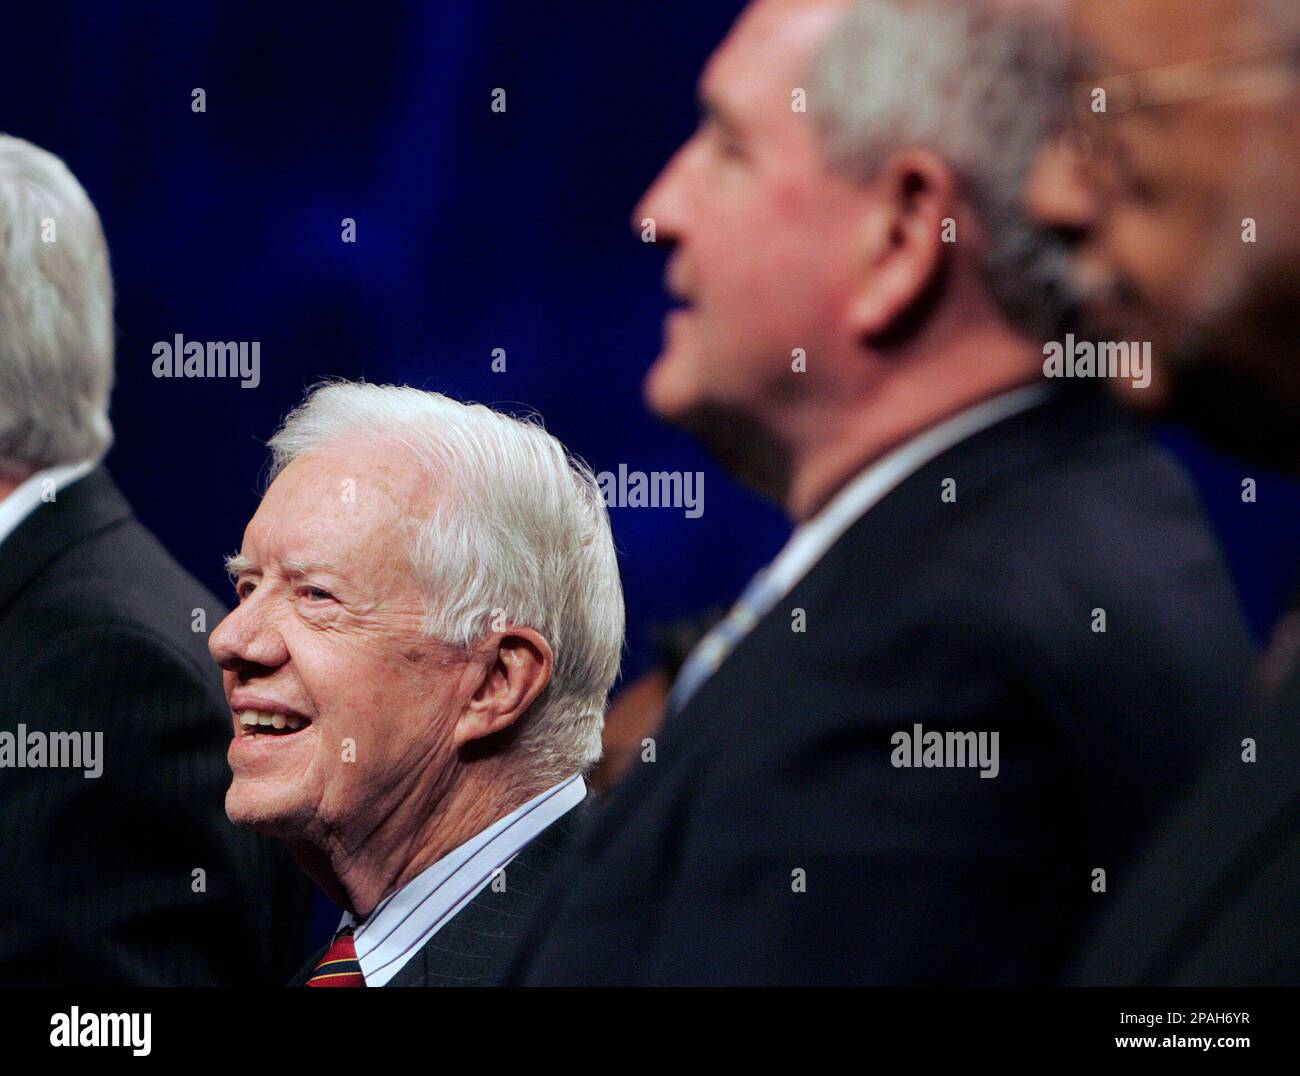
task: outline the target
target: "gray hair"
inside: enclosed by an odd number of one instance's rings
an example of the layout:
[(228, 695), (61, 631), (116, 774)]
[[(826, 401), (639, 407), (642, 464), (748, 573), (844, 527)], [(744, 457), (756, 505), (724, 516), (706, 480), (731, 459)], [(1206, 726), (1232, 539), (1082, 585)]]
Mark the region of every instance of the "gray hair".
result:
[(416, 388), (333, 381), (313, 389), (271, 439), (271, 480), (298, 455), (340, 442), (382, 439), (407, 449), (439, 492), (428, 516), (417, 519), (407, 558), (425, 597), (425, 633), (446, 644), (467, 648), (503, 623), (533, 628), (547, 640), (555, 656), (552, 680), (526, 716), (514, 744), (530, 763), (530, 776), (559, 780), (598, 761), (607, 696), (618, 672), (624, 633), (623, 598), (608, 514), (594, 475), (534, 419), (523, 419)]
[(113, 290), (107, 247), (97, 213), (86, 192), (59, 158), (21, 139), (0, 134), (0, 475), (13, 478), (54, 465), (101, 459), (113, 442), (108, 407), (113, 378)]
[(809, 76), (809, 112), (817, 126), (829, 166), (854, 181), (870, 182), (890, 152), (911, 146), (928, 147), (950, 164), (988, 239), (982, 266), (993, 294), (1012, 322), (1047, 338), (1069, 325), (1076, 312), (1068, 249), (1062, 240), (1031, 223), (1024, 205), (1025, 188), (1033, 163), (1065, 113), (1068, 51), (1058, 25), (1026, 9), (1015, 10), (1003, 0), (856, 0), (815, 56)]

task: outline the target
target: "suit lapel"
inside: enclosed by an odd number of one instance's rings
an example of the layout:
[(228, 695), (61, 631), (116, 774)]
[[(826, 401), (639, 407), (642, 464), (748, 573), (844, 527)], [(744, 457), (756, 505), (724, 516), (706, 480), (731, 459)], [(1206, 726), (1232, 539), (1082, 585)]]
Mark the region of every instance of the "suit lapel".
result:
[(327, 943), (315, 952), (290, 980), (286, 983), (286, 987), (305, 987), (319, 963), (328, 951), (330, 943)]
[[(1281, 861), (1288, 843), (1294, 841), (1300, 810), (1300, 667), (1291, 670), (1290, 679), (1264, 713), (1224, 744), (1219, 761), (1201, 779), (1163, 826), (1148, 855), (1129, 869), (1121, 903), (1104, 919), (1091, 945), (1066, 983), (1070, 986), (1157, 986), (1208, 985), (1195, 978), (1184, 983), (1179, 976), (1205, 974), (1195, 966), (1196, 957), (1219, 943), (1209, 942), (1237, 910), (1237, 902), (1270, 863)], [(1248, 764), (1241, 761), (1241, 735), (1258, 739), (1258, 761)]]
[(386, 985), (391, 986), (489, 986), (499, 984), (509, 960), (538, 906), (559, 861), (585, 826), (596, 796), (591, 792), (583, 802), (550, 825), (524, 847), (504, 869), (504, 888), (485, 887), (428, 941)]
[[(1104, 441), (1121, 450), (1127, 442), (1139, 443), (1140, 432), (1109, 398), (1088, 385), (1056, 389), (1041, 403), (1010, 416), (952, 446), (911, 474), (847, 529), (786, 596), (774, 605), (679, 711), (669, 716), (659, 734), (659, 765), (635, 767), (598, 812), (581, 849), (592, 858), (598, 855), (674, 762), (707, 747), (719, 713), (728, 712), (732, 698), (747, 696), (749, 682), (756, 676), (772, 675), (771, 666), (788, 648), (791, 608), (804, 608), (810, 617), (825, 603), (838, 600), (844, 579), (867, 572), (881, 579), (893, 578), (915, 559), (927, 533), (958, 525), (961, 514), (1006, 482), (1058, 455), (1079, 453), (1086, 442)], [(942, 481), (950, 477), (955, 482), (955, 502), (941, 500)]]

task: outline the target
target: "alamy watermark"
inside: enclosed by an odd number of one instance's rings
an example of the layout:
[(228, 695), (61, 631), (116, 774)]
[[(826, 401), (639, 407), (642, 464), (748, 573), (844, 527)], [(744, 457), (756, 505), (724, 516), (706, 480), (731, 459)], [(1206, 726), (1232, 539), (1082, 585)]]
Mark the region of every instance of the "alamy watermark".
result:
[(78, 1006), (72, 1006), (68, 1013), (56, 1012), (51, 1017), (50, 1045), (54, 1047), (129, 1047), (134, 1056), (148, 1056), (151, 1051), (151, 1013), (108, 1013), (82, 1012)]
[(84, 778), (93, 779), (100, 777), (103, 771), (103, 731), (90, 732), (56, 731), (47, 733), (39, 730), (29, 730), (25, 724), (18, 724), (16, 732), (0, 731), (0, 768), (59, 768), (82, 769)]
[(1076, 340), (1073, 334), (1066, 334), (1064, 342), (1050, 341), (1043, 345), (1043, 373), (1045, 377), (1094, 378), (1131, 379), (1134, 388), (1147, 388), (1151, 381), (1151, 345), (1149, 341), (1106, 341)]
[(152, 353), (155, 357), (152, 366), (153, 375), (157, 378), (239, 378), (242, 388), (256, 388), (260, 383), (260, 341), (186, 341), (181, 333), (177, 333), (172, 341), (158, 341), (153, 345)]
[(892, 734), (891, 739), (894, 749), (891, 755), (891, 764), (896, 768), (979, 768), (981, 778), (995, 778), (1000, 771), (999, 752), (999, 733), (995, 731), (925, 731), (918, 722), (911, 731), (901, 730)]
[(607, 508), (667, 507), (684, 509), (686, 518), (698, 518), (702, 515), (704, 498), (704, 472), (657, 472), (630, 471), (626, 464), (619, 464), (617, 472), (603, 471), (594, 475)]

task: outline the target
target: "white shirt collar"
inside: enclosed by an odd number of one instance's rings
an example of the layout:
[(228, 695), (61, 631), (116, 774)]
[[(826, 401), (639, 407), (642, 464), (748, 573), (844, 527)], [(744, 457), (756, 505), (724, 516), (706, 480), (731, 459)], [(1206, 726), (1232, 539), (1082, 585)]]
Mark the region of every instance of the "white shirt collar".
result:
[(57, 493), (88, 473), (95, 467), (97, 460), (88, 460), (73, 464), (60, 465), (44, 469), (33, 474), (0, 501), (0, 546), (38, 506), (53, 499)]
[[(354, 942), (367, 986), (384, 986), (437, 932), (469, 903), (531, 840), (586, 798), (587, 790), (582, 777), (575, 773), (519, 807), (447, 854), (382, 901), (355, 931)], [(344, 913), (339, 928), (356, 924), (356, 919), (349, 913)]]
[(774, 600), (788, 593), (849, 527), (909, 476), (951, 447), (1012, 415), (1037, 405), (1049, 395), (1050, 388), (1040, 383), (1007, 392), (973, 406), (918, 435), (870, 464), (848, 483), (813, 517), (795, 529), (785, 546), (767, 568), (767, 578)]

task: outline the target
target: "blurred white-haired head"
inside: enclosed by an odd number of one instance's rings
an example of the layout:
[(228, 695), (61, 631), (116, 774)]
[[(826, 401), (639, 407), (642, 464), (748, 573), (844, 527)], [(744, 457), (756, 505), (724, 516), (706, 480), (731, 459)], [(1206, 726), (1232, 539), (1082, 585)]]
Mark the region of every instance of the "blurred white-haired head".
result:
[(405, 387), (334, 381), (314, 389), (271, 439), (271, 481), (296, 457), (314, 450), (382, 439), (407, 452), (438, 492), (425, 518), (414, 519), (407, 557), (424, 596), (426, 633), (442, 643), (468, 648), (500, 624), (531, 627), (546, 639), (555, 657), (552, 679), (527, 716), (515, 746), (529, 758), (531, 774), (560, 779), (599, 760), (606, 698), (618, 672), (624, 635), (624, 604), (608, 513), (592, 471), (533, 419), (520, 419), (478, 404), (463, 404), (438, 393)]
[(96, 210), (81, 185), (58, 157), (24, 140), (0, 134), (0, 477), (18, 479), (49, 466), (103, 458), (113, 439), (107, 410), (113, 379), (113, 289), (107, 247)]

